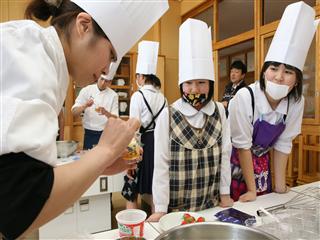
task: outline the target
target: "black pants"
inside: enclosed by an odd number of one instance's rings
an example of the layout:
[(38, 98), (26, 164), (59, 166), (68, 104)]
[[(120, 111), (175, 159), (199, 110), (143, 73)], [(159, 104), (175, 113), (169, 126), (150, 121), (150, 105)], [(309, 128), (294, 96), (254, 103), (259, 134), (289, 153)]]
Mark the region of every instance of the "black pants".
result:
[(93, 148), (93, 146), (98, 144), (100, 137), (102, 133), (102, 131), (96, 131), (87, 129), (83, 129), (85, 130), (84, 139), (84, 143), (83, 148), (84, 150), (88, 150), (92, 148)]

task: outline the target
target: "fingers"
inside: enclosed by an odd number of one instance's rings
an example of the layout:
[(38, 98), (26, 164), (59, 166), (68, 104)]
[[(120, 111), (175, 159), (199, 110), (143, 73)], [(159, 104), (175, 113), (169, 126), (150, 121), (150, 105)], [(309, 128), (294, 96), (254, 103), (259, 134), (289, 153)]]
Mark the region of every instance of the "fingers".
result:
[(127, 122), (129, 127), (131, 127), (136, 131), (139, 129), (140, 125), (140, 121), (138, 119), (134, 118), (129, 118)]

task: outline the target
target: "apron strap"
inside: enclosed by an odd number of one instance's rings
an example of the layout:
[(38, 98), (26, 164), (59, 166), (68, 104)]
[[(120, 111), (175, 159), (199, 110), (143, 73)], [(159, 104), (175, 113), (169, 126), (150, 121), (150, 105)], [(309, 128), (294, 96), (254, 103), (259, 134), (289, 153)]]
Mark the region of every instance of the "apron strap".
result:
[(254, 95), (252, 89), (248, 86), (245, 87), (248, 89), (251, 96), (251, 100), (252, 110), (252, 119), (251, 123), (253, 124), (254, 116), (254, 108), (255, 104)]
[(283, 117), (283, 122), (287, 121), (286, 120), (287, 115), (289, 110), (289, 95), (287, 98), (287, 112)]
[(152, 120), (151, 121), (145, 128), (141, 127), (142, 129), (142, 133), (147, 132), (145, 131), (150, 130), (149, 128), (153, 125), (154, 125), (153, 129), (154, 129), (156, 124), (155, 125), (155, 121), (156, 119), (164, 108), (166, 104), (166, 99), (164, 99), (164, 102), (162, 106), (159, 111), (158, 111), (156, 115), (153, 114), (152, 110), (145, 97), (142, 91), (140, 89), (139, 91), (142, 95), (144, 101), (148, 109), (152, 116)]

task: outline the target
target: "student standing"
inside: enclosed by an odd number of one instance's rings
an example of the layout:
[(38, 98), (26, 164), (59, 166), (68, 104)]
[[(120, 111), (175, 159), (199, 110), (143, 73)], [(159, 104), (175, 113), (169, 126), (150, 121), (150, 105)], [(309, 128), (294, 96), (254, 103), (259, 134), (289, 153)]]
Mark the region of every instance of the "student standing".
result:
[(230, 69), (230, 82), (226, 85), (223, 96), (222, 101), (221, 101), (225, 108), (227, 117), (228, 117), (228, 110), (227, 112), (229, 101), (232, 99), (239, 89), (246, 86), (245, 79), (244, 79), (247, 72), (247, 67), (242, 61), (238, 60), (236, 60), (231, 64)]
[(161, 84), (160, 79), (156, 76), (158, 56), (159, 42), (143, 41), (138, 44), (138, 55), (136, 71), (136, 83), (139, 89), (139, 90), (132, 95), (130, 106), (130, 118), (136, 118), (140, 120), (141, 124), (139, 132), (141, 135), (141, 140), (143, 147), (142, 161), (138, 165), (138, 169), (132, 170), (128, 170), (128, 174), (125, 177), (125, 184), (122, 193), (127, 200), (127, 208), (137, 208), (137, 194), (145, 194), (152, 195), (152, 184), (154, 164), (154, 130), (156, 126), (158, 116), (167, 104), (167, 102), (161, 91)]
[(155, 129), (155, 161), (153, 181), (153, 199), (155, 207), (155, 213), (150, 216), (148, 221), (157, 221), (166, 213), (172, 211), (199, 211), (219, 205), (224, 207), (232, 206), (233, 202), (229, 195), (231, 177), (230, 160), (231, 147), (229, 127), (223, 104), (212, 101), (214, 84), (214, 69), (212, 53), (211, 31), (203, 21), (188, 18), (180, 27), (179, 34), (179, 85), (181, 97), (168, 108), (164, 109), (160, 116)]
[(317, 26), (314, 22), (315, 14), (314, 9), (303, 2), (298, 2), (287, 6), (282, 17), (266, 57), (260, 75), (260, 80), (246, 88), (242, 88), (230, 102), (229, 113), (233, 148), (231, 160), (232, 168), (232, 179), (231, 192), (234, 200), (247, 201), (254, 201), (258, 195), (272, 192), (270, 164), (270, 150), (273, 149), (275, 192), (282, 193), (289, 191), (285, 184), (286, 165), (292, 148), (292, 141), (301, 131), (301, 127), (304, 105), (304, 99), (302, 95), (303, 68), (307, 54)]

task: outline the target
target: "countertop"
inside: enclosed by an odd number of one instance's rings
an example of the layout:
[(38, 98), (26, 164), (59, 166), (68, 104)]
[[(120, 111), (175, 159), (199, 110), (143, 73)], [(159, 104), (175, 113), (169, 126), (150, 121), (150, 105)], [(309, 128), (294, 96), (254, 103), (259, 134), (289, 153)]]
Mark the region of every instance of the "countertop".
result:
[[(292, 188), (292, 191), (284, 194), (272, 193), (257, 197), (256, 201), (243, 203), (244, 202), (235, 202), (232, 208), (234, 208), (252, 215), (256, 216), (258, 226), (261, 222), (260, 217), (257, 216), (257, 210), (261, 207), (266, 208), (274, 206), (279, 204), (283, 204), (290, 200), (298, 194), (295, 192), (300, 192), (307, 188), (312, 187), (320, 187), (320, 181), (312, 183), (298, 186)], [(159, 223), (155, 222), (145, 222), (144, 238), (149, 239), (155, 239), (159, 234), (163, 232), (159, 225)], [(119, 234), (118, 229), (108, 231), (95, 234), (93, 234), (92, 237), (94, 239), (115, 239), (119, 238)], [(224, 209), (220, 207), (216, 207), (205, 210), (197, 212), (205, 217), (207, 221), (214, 221), (215, 219), (214, 214)]]

